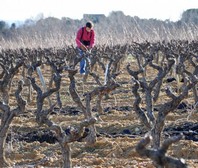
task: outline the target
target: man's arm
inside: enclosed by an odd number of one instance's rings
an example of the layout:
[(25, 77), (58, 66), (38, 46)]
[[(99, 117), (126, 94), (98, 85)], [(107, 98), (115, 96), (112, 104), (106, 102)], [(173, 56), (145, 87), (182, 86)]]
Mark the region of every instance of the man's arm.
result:
[(93, 29), (92, 32), (90, 43), (90, 48), (93, 48), (95, 44), (95, 31)]
[(77, 33), (76, 37), (76, 41), (75, 39), (77, 46), (78, 47), (80, 48), (82, 44), (80, 40), (81, 40), (80, 37), (81, 39), (82, 32), (82, 28), (80, 28)]

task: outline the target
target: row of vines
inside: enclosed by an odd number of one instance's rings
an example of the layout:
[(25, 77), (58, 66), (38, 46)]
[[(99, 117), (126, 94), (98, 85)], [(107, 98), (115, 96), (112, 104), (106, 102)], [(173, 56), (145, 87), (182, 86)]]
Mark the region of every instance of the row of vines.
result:
[[(129, 94), (132, 108), (131, 111), (135, 112), (139, 120), (145, 127), (145, 132), (141, 140), (136, 146), (136, 151), (140, 156), (150, 158), (153, 162), (153, 166), (171, 168), (176, 167), (180, 168), (189, 166), (183, 160), (166, 155), (170, 145), (184, 138), (184, 135), (178, 134), (177, 136), (165, 137), (163, 132), (167, 116), (175, 111), (184, 100), (188, 102), (187, 106), (197, 113), (198, 105), (198, 41), (172, 41), (170, 42), (142, 43), (133, 43), (129, 45), (103, 46), (96, 46), (91, 53), (86, 53), (80, 57), (76, 48), (69, 46), (65, 48), (42, 48), (32, 49), (26, 48), (1, 50), (0, 55), (0, 91), (1, 95), (0, 106), (1, 111), (0, 140), (0, 163), (1, 167), (6, 167), (13, 166), (13, 163), (8, 161), (9, 157), (5, 153), (6, 140), (10, 130), (10, 126), (15, 118), (24, 115), (33, 115), (39, 127), (44, 129), (48, 129), (53, 132), (57, 142), (60, 146), (62, 157), (62, 167), (67, 168), (72, 167), (71, 154), (72, 149), (70, 144), (77, 141), (84, 142), (89, 145), (96, 143), (99, 132), (94, 125), (100, 122), (100, 116), (106, 115), (104, 108), (104, 103), (108, 101), (112, 95)], [(64, 110), (67, 105), (66, 99), (70, 99), (73, 105), (80, 109), (85, 118), (81, 121), (76, 121), (76, 125), (70, 125), (63, 127), (49, 118), (52, 113), (56, 114)], [(87, 72), (84, 76), (80, 76), (79, 71), (79, 63), (82, 58), (87, 59)], [(77, 86), (80, 82), (87, 89), (80, 90)], [(172, 85), (172, 81), (176, 82), (176, 85)], [(15, 101), (11, 101), (14, 97)], [(89, 62), (87, 56), (91, 61)]]

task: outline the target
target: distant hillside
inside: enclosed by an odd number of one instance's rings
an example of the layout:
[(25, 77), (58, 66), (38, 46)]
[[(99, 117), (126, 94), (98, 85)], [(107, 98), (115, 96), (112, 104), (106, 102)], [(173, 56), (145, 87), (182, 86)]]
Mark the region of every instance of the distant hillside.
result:
[(183, 13), (181, 18), (178, 22), (173, 22), (169, 20), (164, 21), (155, 19), (142, 19), (136, 16), (134, 17), (127, 16), (121, 11), (112, 11), (107, 18), (104, 14), (84, 14), (83, 19), (79, 20), (74, 20), (70, 18), (64, 17), (60, 19), (54, 17), (42, 18), (44, 17), (37, 18), (37, 20), (28, 19), (21, 25), (16, 24), (18, 23), (13, 23), (9, 25), (4, 21), (0, 21), (0, 43), (2, 40), (2, 46), (7, 42), (20, 44), (24, 46), (28, 45), (33, 47), (42, 46), (58, 46), (62, 47), (66, 45), (75, 45), (75, 38), (76, 32), (80, 27), (85, 25), (86, 21), (90, 20), (94, 22), (95, 26), (94, 27), (96, 34), (96, 41), (98, 45), (110, 44), (112, 45), (129, 43), (133, 41), (141, 42), (146, 40), (153, 41), (161, 41), (165, 40), (168, 41), (173, 39), (190, 40), (197, 40), (198, 36), (197, 34), (198, 30), (198, 9), (189, 9)]

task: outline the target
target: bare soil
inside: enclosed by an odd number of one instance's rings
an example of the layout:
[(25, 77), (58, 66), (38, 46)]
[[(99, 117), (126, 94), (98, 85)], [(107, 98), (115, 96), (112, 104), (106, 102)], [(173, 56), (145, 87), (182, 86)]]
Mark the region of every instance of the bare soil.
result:
[[(72, 157), (72, 164), (74, 168), (152, 168), (154, 167), (151, 160), (147, 158), (140, 158), (135, 149), (136, 145), (148, 130), (142, 124), (133, 110), (133, 102), (134, 98), (131, 92), (130, 77), (125, 70), (116, 80), (121, 83), (121, 87), (110, 94), (108, 99), (103, 98), (103, 108), (104, 114), (99, 116), (95, 109), (96, 100), (92, 100), (92, 107), (93, 115), (99, 119), (96, 124), (97, 136), (97, 141), (94, 145), (89, 146), (84, 142), (75, 142), (71, 144)], [(15, 118), (11, 125), (7, 139), (6, 149), (6, 158), (18, 168), (34, 167), (38, 168), (45, 167), (61, 167), (62, 163), (62, 156), (60, 148), (53, 133), (46, 126), (38, 126), (35, 120), (35, 109), (36, 111), (35, 98), (36, 94), (35, 91), (32, 102), (27, 105), (25, 113)], [(189, 167), (198, 168), (198, 112), (188, 106), (177, 109), (168, 115), (163, 135), (163, 139), (182, 133), (184, 134), (185, 138), (170, 147), (167, 154), (177, 158), (182, 158), (188, 163)], [(63, 105), (62, 109), (55, 108), (55, 111), (48, 117), (54, 122), (60, 125), (66, 130), (69, 125), (76, 125), (85, 118), (81, 111), (71, 99), (68, 88), (69, 84), (69, 80), (67, 77), (67, 71), (63, 76), (61, 90), (61, 98)], [(82, 77), (78, 74), (76, 78), (77, 89), (84, 104), (83, 94), (97, 86), (91, 77), (88, 77), (86, 84), (82, 82)], [(49, 78), (48, 69), (42, 69), (42, 71), (45, 75), (46, 81), (47, 84)], [(158, 105), (164, 101), (166, 101), (166, 97), (162, 94), (158, 103)], [(27, 96), (27, 88), (25, 87), (23, 92), (23, 96)], [(13, 96), (11, 100), (11, 105), (15, 106), (15, 100)], [(191, 103), (193, 99), (189, 98), (189, 100), (184, 100), (184, 103)], [(46, 100), (44, 108), (49, 108), (48, 101)], [(13, 82), (13, 85), (20, 78), (20, 74)], [(55, 94), (49, 98), (53, 101), (55, 101)], [(157, 115), (157, 104), (156, 106), (155, 112)]]

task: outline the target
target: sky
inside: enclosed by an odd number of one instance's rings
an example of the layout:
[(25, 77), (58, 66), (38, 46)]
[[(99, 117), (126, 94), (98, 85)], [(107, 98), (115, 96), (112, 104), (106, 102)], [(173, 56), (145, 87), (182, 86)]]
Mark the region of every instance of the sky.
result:
[(72, 19), (82, 19), (83, 14), (105, 14), (106, 17), (113, 11), (122, 11), (126, 15), (132, 16), (137, 16), (142, 19), (148, 19), (152, 18), (154, 19), (176, 21), (180, 19), (183, 12), (188, 9), (197, 8), (198, 10), (198, 0), (0, 0), (0, 20), (7, 21), (24, 21), (27, 19), (36, 19), (40, 14), (44, 14), (44, 18), (51, 17), (55, 17), (60, 19), (63, 17), (68, 17)]

